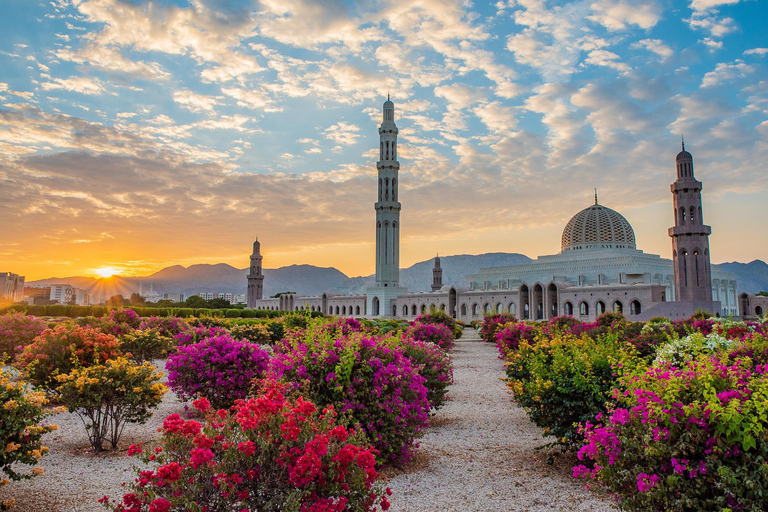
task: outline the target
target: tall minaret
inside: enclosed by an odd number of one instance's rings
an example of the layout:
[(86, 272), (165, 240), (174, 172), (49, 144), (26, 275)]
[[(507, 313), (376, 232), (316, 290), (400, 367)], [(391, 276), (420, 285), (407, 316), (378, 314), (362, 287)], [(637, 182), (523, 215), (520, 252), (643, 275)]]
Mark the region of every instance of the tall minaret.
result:
[(251, 308), (255, 306), (256, 301), (262, 299), (263, 293), (263, 285), (264, 277), (262, 271), (262, 257), (260, 253), (260, 244), (257, 239), (253, 245), (253, 252), (250, 259), (250, 270), (247, 278), (248, 282), (247, 293), (247, 307)]
[(438, 291), (443, 287), (442, 278), (442, 272), (439, 255), (434, 259), (434, 266), (432, 271), (433, 277), (433, 281), (430, 289), (434, 292)]
[(399, 287), (399, 235), (400, 225), (399, 221), (401, 205), (398, 201), (398, 179), (399, 163), (397, 159), (397, 138), (398, 130), (394, 121), (394, 104), (388, 98), (383, 107), (383, 121), (379, 129), (380, 139), (380, 158), (377, 163), (378, 175), (378, 199), (375, 204), (376, 218), (376, 287)]
[(671, 186), (673, 197), (675, 226), (669, 229), (669, 235), (672, 239), (675, 286), (675, 300), (685, 302), (712, 302), (709, 244), (710, 226), (703, 224), (701, 193), (702, 183), (695, 179), (692, 155), (685, 150), (683, 141), (681, 152), (676, 156), (677, 179)]

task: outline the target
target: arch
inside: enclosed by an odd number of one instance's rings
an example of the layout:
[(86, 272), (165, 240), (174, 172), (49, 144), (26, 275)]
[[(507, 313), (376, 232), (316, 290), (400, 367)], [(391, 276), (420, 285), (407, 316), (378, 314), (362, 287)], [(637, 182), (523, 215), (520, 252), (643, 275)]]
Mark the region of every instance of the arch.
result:
[(396, 183), (397, 185), (397, 180), (396, 178), (392, 178), (392, 199), (393, 201), (397, 201), (397, 190)]
[(389, 160), (389, 141), (386, 141), (385, 144), (385, 159), (388, 160)]
[(403, 305), (403, 310), (402, 308), (403, 314), (403, 316), (408, 316), (408, 307), (407, 305)]
[(503, 311), (503, 306), (501, 303), (497, 303), (494, 308), (497, 313), (502, 313)]
[(383, 160), (384, 158), (384, 143), (382, 140), (380, 143), (380, 160)]
[(393, 304), (392, 307), (392, 316), (395, 317), (397, 316), (397, 308), (395, 304)]
[(550, 283), (547, 287), (547, 313), (549, 319), (558, 315), (558, 288), (554, 283)]
[(385, 200), (389, 200), (389, 178), (385, 178)]
[(630, 302), (630, 315), (637, 315), (641, 313), (642, 309), (641, 303), (636, 299)]
[(433, 303), (431, 303), (429, 307), (429, 311), (431, 312), (436, 310), (436, 305)]
[(544, 305), (543, 298), (544, 290), (543, 286), (539, 282), (533, 286), (531, 297), (531, 302), (533, 306), (536, 320), (540, 320), (544, 318)]
[(491, 312), (491, 308), (490, 303), (488, 303), (486, 302), (483, 307), (483, 313), (486, 314), (490, 314)]
[(763, 312), (763, 310), (761, 306), (755, 306), (755, 315), (758, 316), (762, 316)]
[(566, 301), (563, 305), (563, 311), (564, 315), (569, 316), (573, 316), (573, 306), (571, 302), (570, 301)]
[(739, 308), (741, 316), (749, 316), (749, 308), (750, 304), (749, 297), (747, 293), (743, 293), (739, 295)]
[(360, 307), (359, 305), (355, 307), (355, 314), (359, 316), (360, 314)]
[(696, 221), (695, 212), (695, 207), (691, 206), (690, 209), (690, 221), (693, 225)]
[(466, 304), (462, 304), (460, 310), (460, 315), (463, 317), (467, 316), (467, 306)]
[(375, 316), (379, 316), (379, 312), (380, 306), (379, 299), (378, 297), (374, 297), (372, 301), (372, 315)]
[(621, 301), (617, 300), (613, 302), (612, 307), (612, 311), (615, 313), (623, 314), (623, 305)]
[(516, 315), (516, 305), (514, 302), (510, 302), (508, 308), (508, 312), (514, 315), (515, 313)]
[(477, 316), (479, 313), (478, 303), (473, 303), (471, 308), (472, 316)]
[[(379, 191), (378, 198), (379, 196), (379, 201), (382, 201), (383, 196), (382, 179), (383, 178), (379, 178), (379, 188), (378, 193)], [(377, 227), (380, 227), (380, 223), (379, 224), (378, 222)]]
[(299, 306), (295, 306), (295, 311), (299, 311)]
[(521, 306), (521, 311), (523, 314), (523, 318), (524, 320), (529, 318), (529, 311), (530, 293), (529, 289), (527, 285), (524, 284), (519, 287), (519, 298)]
[(583, 301), (579, 303), (579, 312), (580, 316), (588, 316), (589, 314), (589, 304), (585, 301)]
[(440, 311), (445, 311), (445, 307), (446, 308), (444, 303), (441, 303), (440, 306)]
[(335, 314), (338, 315), (340, 314), (340, 307), (337, 305), (335, 308)]
[(345, 305), (343, 306), (342, 307), (342, 315), (346, 315), (346, 305)]
[(679, 208), (680, 214), (680, 225), (685, 225), (686, 223), (686, 212), (685, 207), (681, 207)]
[(688, 287), (688, 264), (687, 260), (688, 254), (686, 250), (682, 250), (680, 253), (680, 264), (682, 268), (682, 272), (684, 280), (684, 286)]
[(456, 318), (456, 306), (457, 302), (458, 294), (455, 288), (451, 287), (449, 291), (448, 309), (448, 313), (450, 317)]
[(427, 309), (426, 308), (426, 304), (422, 304), (420, 308), (421, 315), (422, 314), (426, 314)]
[(598, 300), (595, 305), (595, 312), (596, 316), (600, 316), (606, 312), (606, 308), (605, 304), (602, 300)]
[(417, 314), (417, 307), (414, 303), (411, 308), (411, 314), (412, 316), (416, 316)]

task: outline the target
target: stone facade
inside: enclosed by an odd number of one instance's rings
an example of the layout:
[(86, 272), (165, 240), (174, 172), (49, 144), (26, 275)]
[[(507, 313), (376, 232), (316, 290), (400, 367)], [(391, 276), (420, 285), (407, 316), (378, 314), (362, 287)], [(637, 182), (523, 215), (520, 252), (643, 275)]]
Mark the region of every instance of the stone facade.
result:
[(743, 293), (739, 295), (739, 315), (746, 318), (755, 318), (762, 317), (768, 313), (768, 297), (749, 293)]
[(252, 308), (258, 307), (258, 301), (263, 298), (263, 282), (264, 278), (262, 270), (262, 257), (260, 253), (260, 244), (257, 239), (253, 245), (253, 251), (250, 260), (250, 266), (249, 273), (247, 277), (248, 283), (247, 287), (246, 300), (247, 307)]
[(24, 296), (24, 290), (25, 276), (21, 276), (10, 272), (2, 272), (0, 275), (0, 299), (9, 300), (15, 302), (19, 302), (23, 300)]
[[(739, 314), (735, 275), (710, 265), (708, 237), (712, 229), (703, 224), (701, 194), (702, 184), (694, 178), (692, 155), (684, 150), (676, 156), (677, 180), (672, 185), (675, 224), (669, 231), (673, 246), (673, 261), (637, 249), (634, 231), (628, 221), (619, 213), (598, 203), (597, 193), (594, 204), (577, 213), (565, 226), (561, 239), (561, 253), (540, 257), (528, 264), (480, 269), (477, 274), (467, 276), (467, 287), (443, 286), (440, 258), (435, 259), (430, 293), (411, 293), (399, 286), (399, 222), (397, 140), (393, 103), (388, 99), (384, 106), (383, 121), (380, 128), (380, 159), (378, 163), (378, 199), (375, 204), (376, 218), (376, 284), (358, 296), (323, 295), (319, 297), (284, 295), (277, 299), (249, 300), (249, 307), (294, 311), (306, 309), (339, 316), (388, 316), (412, 319), (434, 307), (464, 321), (478, 320), (491, 311), (513, 313), (519, 319), (545, 320), (564, 315), (591, 322), (606, 311), (622, 312), (629, 320), (646, 320), (654, 316), (666, 316), (674, 319), (688, 317), (699, 308), (725, 316)], [(747, 297), (750, 304), (762, 304), (762, 298)]]

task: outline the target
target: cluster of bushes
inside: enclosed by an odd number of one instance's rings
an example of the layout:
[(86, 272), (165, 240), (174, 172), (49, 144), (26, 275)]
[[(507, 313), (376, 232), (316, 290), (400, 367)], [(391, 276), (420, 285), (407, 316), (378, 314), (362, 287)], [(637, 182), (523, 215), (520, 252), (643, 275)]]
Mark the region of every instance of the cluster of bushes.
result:
[(763, 510), (768, 478), (768, 324), (708, 318), (702, 315), (674, 322), (658, 318), (647, 323), (629, 322), (619, 315), (607, 313), (592, 323), (582, 323), (570, 318), (556, 318), (547, 323), (503, 322), (493, 317), (480, 329), (496, 342), (507, 366), (507, 382), (516, 400), (556, 446), (577, 452), (581, 463), (574, 468), (574, 476), (597, 481), (618, 497), (622, 510)]
[[(14, 304), (0, 309), (0, 315), (11, 313), (22, 313), (37, 317), (66, 317), (75, 318), (88, 316), (101, 317), (112, 311), (128, 309), (143, 317), (163, 317), (200, 318), (207, 317), (230, 318), (279, 318), (291, 313), (290, 312), (280, 311), (232, 308), (228, 309), (212, 309), (208, 308), (133, 306), (119, 307), (94, 305), (90, 306), (66, 305), (57, 304), (51, 305), (36, 305)], [(313, 318), (323, 315), (318, 312), (305, 312), (309, 316)]]

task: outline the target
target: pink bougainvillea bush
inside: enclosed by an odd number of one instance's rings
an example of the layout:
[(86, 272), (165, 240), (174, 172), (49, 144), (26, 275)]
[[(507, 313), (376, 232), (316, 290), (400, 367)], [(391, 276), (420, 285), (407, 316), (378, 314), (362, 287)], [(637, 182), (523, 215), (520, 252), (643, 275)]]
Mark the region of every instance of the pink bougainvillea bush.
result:
[(223, 335), (229, 335), (229, 331), (223, 327), (216, 327), (200, 325), (201, 326), (193, 326), (185, 323), (181, 328), (180, 331), (173, 336), (174, 342), (179, 346), (189, 345), (200, 342), (204, 339), (211, 337)]
[(352, 421), (360, 424), (379, 452), (378, 462), (403, 462), (410, 458), (414, 440), (428, 424), (429, 403), (423, 377), (419, 375), (418, 368), (404, 355), (402, 347), (391, 343), (391, 339), (353, 332), (348, 335), (334, 338), (322, 329), (322, 325), (314, 325), (305, 331), (301, 337), (293, 336), (275, 345), (275, 353), (271, 361), (269, 376), (297, 385), (303, 384), (311, 400), (321, 406), (334, 405), (340, 414), (351, 414)]
[(231, 406), (236, 400), (245, 398), (253, 380), (262, 377), (268, 366), (269, 354), (258, 346), (243, 340), (236, 340), (227, 334), (209, 337), (195, 344), (178, 347), (176, 353), (169, 356), (166, 366), (169, 387), (182, 398), (206, 397), (217, 408), (225, 408)]
[(586, 440), (578, 455), (585, 464), (574, 467), (574, 476), (596, 480), (617, 496), (622, 510), (638, 511), (657, 510), (693, 511), (706, 510), (765, 510), (768, 479), (768, 365), (755, 365), (747, 358), (730, 361), (726, 358), (704, 356), (675, 366), (668, 363), (659, 364), (638, 375), (623, 378), (623, 392), (614, 391), (619, 404), (597, 418), (597, 423), (587, 423), (583, 430)]
[(46, 322), (35, 317), (18, 313), (16, 314), (8, 314), (0, 316), (0, 356), (5, 356), (12, 359), (14, 355), (38, 336), (47, 328)]
[(311, 402), (301, 397), (290, 399), (286, 397), (287, 385), (266, 381), (256, 397), (236, 403), (231, 410), (214, 410), (206, 399), (199, 399), (193, 404), (205, 417), (204, 423), (183, 419), (177, 414), (169, 416), (164, 421), (160, 446), (153, 449), (132, 445), (128, 455), (138, 455), (149, 468), (137, 469), (138, 477), (131, 485), (131, 491), (116, 503), (105, 496), (99, 501), (111, 510), (122, 512), (152, 512), (184, 510), (208, 511), (315, 512), (388, 510), (391, 491), (383, 488), (383, 480), (375, 468), (375, 450), (367, 444), (361, 434), (336, 423), (336, 414), (331, 406), (320, 410)]
[(453, 334), (450, 328), (442, 324), (433, 324), (415, 323), (403, 333), (403, 338), (421, 342), (432, 343), (447, 352), (453, 350)]
[(532, 344), (538, 331), (534, 326), (527, 325), (523, 322), (511, 322), (501, 326), (497, 331), (495, 335), (497, 348), (501, 358), (505, 358), (509, 351), (517, 350), (521, 341), (525, 341)]
[(447, 400), (448, 387), (453, 383), (453, 372), (451, 360), (447, 353), (435, 345), (431, 343), (404, 338), (400, 340), (394, 337), (393, 341), (401, 346), (405, 356), (416, 366), (419, 373), (425, 380), (424, 384), (427, 389), (427, 398), (432, 409), (440, 409)]
[(483, 340), (488, 343), (494, 343), (496, 340), (495, 335), (505, 324), (516, 321), (515, 315), (508, 313), (493, 313), (495, 314), (484, 315), (480, 330), (480, 335)]

